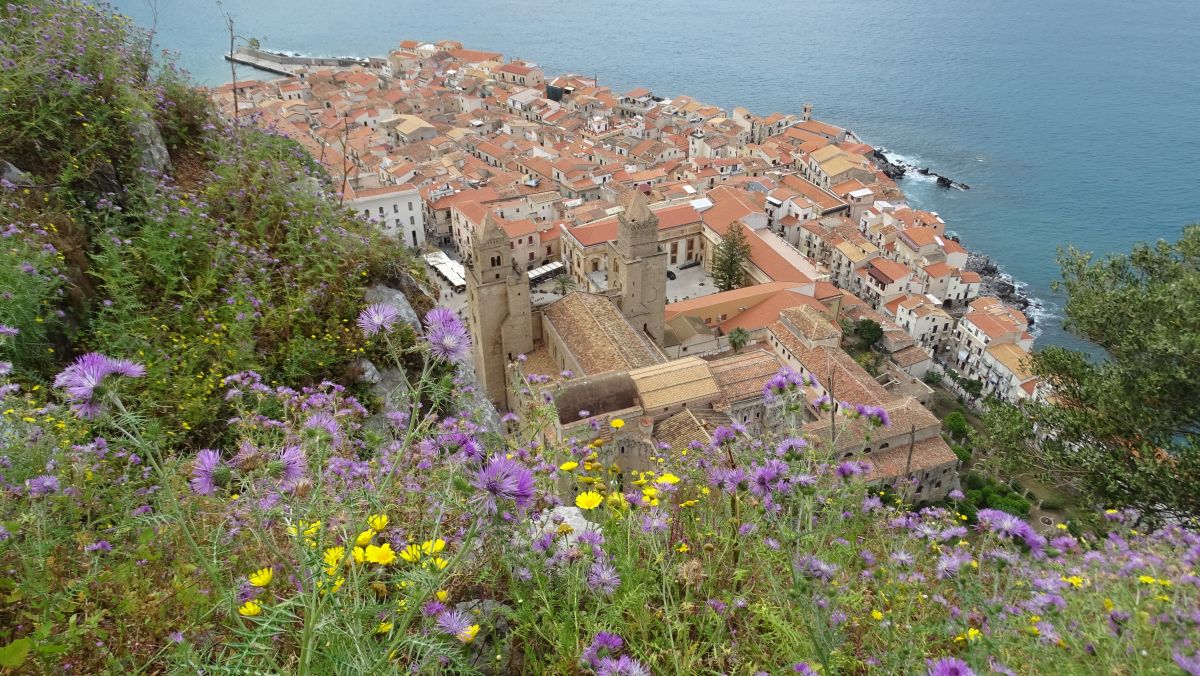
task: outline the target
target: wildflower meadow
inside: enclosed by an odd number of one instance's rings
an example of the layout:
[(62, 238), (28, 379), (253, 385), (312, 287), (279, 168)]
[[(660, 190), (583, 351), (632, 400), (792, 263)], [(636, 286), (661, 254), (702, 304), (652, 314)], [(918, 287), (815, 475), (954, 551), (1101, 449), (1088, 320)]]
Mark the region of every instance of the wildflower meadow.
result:
[[(790, 413), (805, 405), (800, 377), (786, 370), (765, 385), (780, 422), (761, 436), (734, 425), (714, 430), (711, 443), (657, 448), (653, 471), (628, 474), (605, 447), (606, 434), (632, 421), (594, 418), (587, 435), (559, 439), (554, 388), (515, 360), (509, 374), (527, 405), (500, 418), (484, 409), (472, 385), (469, 333), (453, 311), (418, 300), (419, 327), (405, 322), (395, 306), (365, 302), (366, 287), (402, 276), (422, 281), (411, 253), (371, 232), (369, 224), (339, 206), (333, 185), (297, 144), (271, 132), (216, 120), (170, 63), (144, 53), (143, 34), (109, 9), (66, 0), (11, 2), (0, 10), (0, 154), (28, 176), (0, 184), (0, 607), (0, 668), (22, 673), (111, 673), (862, 674), (1200, 674), (1200, 534), (1170, 523), (1147, 527), (1135, 512), (1098, 508), (1095, 520), (1045, 530), (1003, 510), (960, 510), (961, 492), (939, 505), (909, 505), (904, 486), (867, 485), (863, 463), (835, 458), (836, 439), (805, 436)], [(155, 121), (172, 156), (170, 170), (143, 172), (129, 132), (140, 116)], [(403, 373), (402, 383), (381, 398), (362, 379), (362, 360)], [(884, 412), (847, 403), (838, 418), (874, 431), (891, 424)]]

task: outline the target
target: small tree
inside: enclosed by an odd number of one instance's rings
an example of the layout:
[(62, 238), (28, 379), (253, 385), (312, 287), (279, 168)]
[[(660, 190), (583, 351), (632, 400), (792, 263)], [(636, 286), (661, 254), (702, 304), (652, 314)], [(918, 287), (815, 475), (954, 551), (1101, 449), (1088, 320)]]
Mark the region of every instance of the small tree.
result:
[(884, 334), (883, 328), (876, 322), (868, 318), (859, 319), (855, 326), (855, 331), (863, 343), (864, 347), (868, 348), (874, 345)]
[(713, 267), (714, 284), (721, 291), (726, 291), (742, 287), (746, 284), (744, 264), (749, 260), (751, 249), (740, 223), (732, 223), (728, 230), (714, 250)]
[(970, 428), (965, 417), (961, 411), (954, 411), (947, 415), (943, 422), (946, 429), (954, 439), (966, 439), (970, 432)]
[(576, 282), (569, 274), (561, 274), (555, 278), (555, 287), (559, 294), (565, 296), (576, 288)]
[(750, 334), (745, 328), (737, 327), (728, 335), (728, 340), (730, 345), (736, 353), (746, 346), (751, 338)]

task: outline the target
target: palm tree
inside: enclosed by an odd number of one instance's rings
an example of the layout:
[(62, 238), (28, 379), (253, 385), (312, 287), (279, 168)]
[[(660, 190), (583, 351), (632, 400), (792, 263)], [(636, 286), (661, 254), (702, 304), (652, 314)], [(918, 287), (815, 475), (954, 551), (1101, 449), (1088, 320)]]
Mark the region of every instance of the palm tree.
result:
[(565, 296), (576, 288), (576, 282), (569, 274), (561, 274), (555, 278), (555, 286), (559, 294)]
[(736, 353), (746, 346), (750, 339), (750, 334), (744, 327), (737, 327), (730, 332), (728, 336), (729, 343)]

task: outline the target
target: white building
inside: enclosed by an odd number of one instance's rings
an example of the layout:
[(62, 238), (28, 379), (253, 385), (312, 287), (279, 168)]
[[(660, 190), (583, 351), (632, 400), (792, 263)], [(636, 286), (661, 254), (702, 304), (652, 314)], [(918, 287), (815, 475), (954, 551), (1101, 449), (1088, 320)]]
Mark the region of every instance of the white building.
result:
[(355, 191), (353, 199), (348, 201), (347, 205), (357, 210), (376, 224), (385, 235), (401, 241), (406, 245), (418, 249), (423, 247), (425, 242), (425, 225), (421, 197), (417, 188), (410, 184), (384, 186)]

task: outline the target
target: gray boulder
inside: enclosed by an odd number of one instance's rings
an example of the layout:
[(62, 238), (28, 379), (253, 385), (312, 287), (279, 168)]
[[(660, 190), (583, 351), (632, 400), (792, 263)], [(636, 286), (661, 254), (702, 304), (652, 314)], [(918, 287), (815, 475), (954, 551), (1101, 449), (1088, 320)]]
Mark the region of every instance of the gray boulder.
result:
[(387, 304), (392, 306), (399, 312), (401, 321), (411, 326), (419, 336), (422, 332), (421, 322), (416, 312), (404, 294), (399, 290), (380, 284), (367, 288), (365, 299), (368, 304)]
[(141, 168), (160, 174), (167, 173), (171, 168), (170, 156), (160, 131), (155, 123), (146, 115), (135, 115), (131, 125), (131, 133), (135, 147), (139, 154)]
[(0, 179), (19, 187), (30, 187), (35, 185), (35, 181), (31, 175), (21, 170), (12, 164), (4, 160), (0, 160)]

